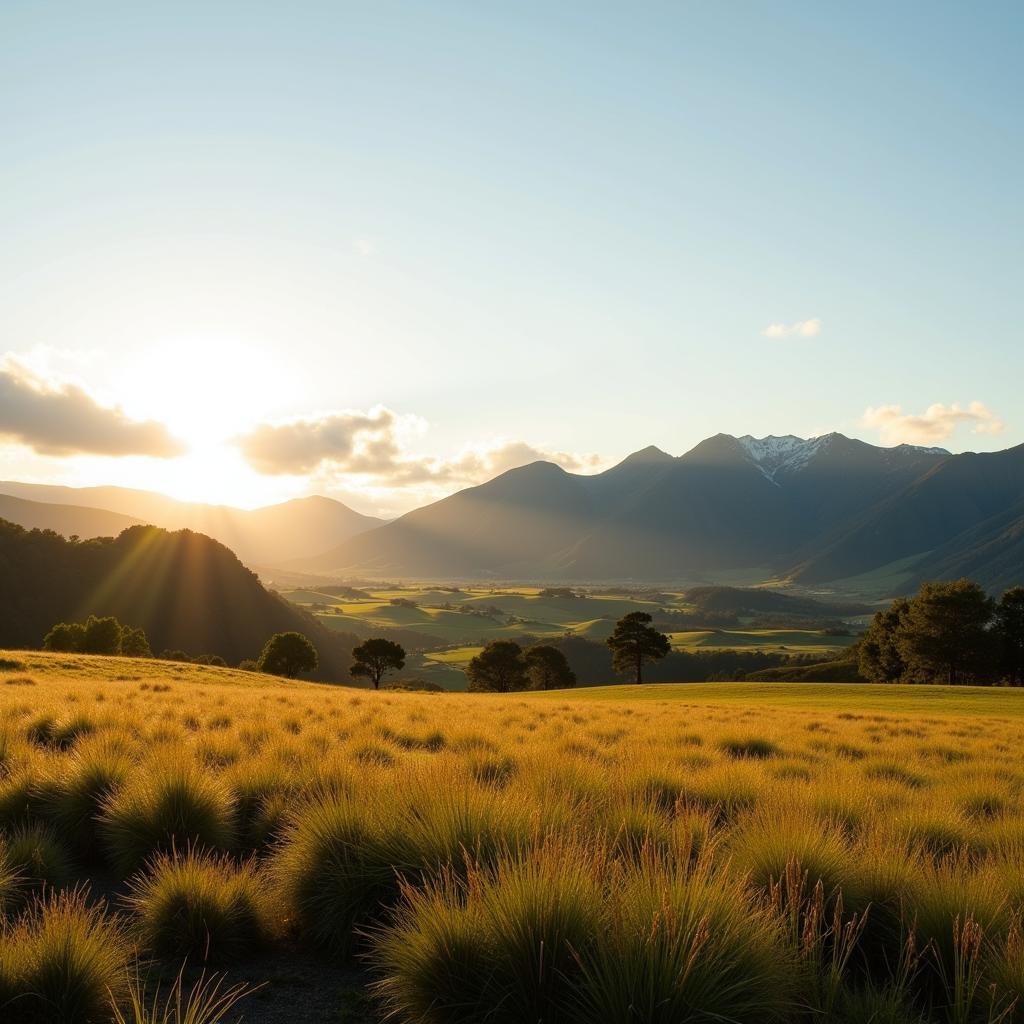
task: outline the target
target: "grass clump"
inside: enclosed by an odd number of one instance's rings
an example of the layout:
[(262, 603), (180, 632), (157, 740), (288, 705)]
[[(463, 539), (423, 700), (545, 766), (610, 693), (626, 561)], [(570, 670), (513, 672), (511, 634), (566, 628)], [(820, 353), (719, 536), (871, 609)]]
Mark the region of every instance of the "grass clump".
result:
[(145, 872), (132, 881), (128, 901), (135, 917), (137, 932), (145, 948), (161, 958), (187, 958), (204, 962), (236, 960), (264, 944), (270, 933), (271, 914), (266, 881), (260, 869), (252, 861), (237, 865), (225, 858), (189, 850), (183, 854), (158, 854)]
[(223, 851), (230, 848), (234, 840), (234, 810), (229, 789), (214, 777), (202, 773), (192, 764), (168, 758), (160, 767), (145, 774), (111, 796), (105, 803), (100, 820), (100, 831), (112, 865), (125, 877), (154, 853), (193, 846)]
[(778, 745), (771, 741), (760, 737), (724, 737), (718, 741), (718, 747), (728, 756), (734, 759), (748, 759), (763, 760), (781, 755), (781, 750)]
[(84, 891), (58, 893), (31, 906), (0, 938), (0, 999), (6, 996), (2, 1019), (10, 1024), (35, 1024), (46, 1021), (74, 1024), (109, 1020), (111, 999), (117, 1000), (124, 990), (130, 951), (120, 920), (106, 916), (104, 904), (90, 904)]
[(242, 999), (255, 990), (245, 983), (226, 985), (224, 976), (202, 974), (191, 987), (186, 987), (183, 967), (165, 996), (157, 986), (151, 997), (144, 983), (136, 977), (130, 984), (128, 997), (124, 1006), (114, 1005), (113, 1010), (113, 1024), (221, 1024)]

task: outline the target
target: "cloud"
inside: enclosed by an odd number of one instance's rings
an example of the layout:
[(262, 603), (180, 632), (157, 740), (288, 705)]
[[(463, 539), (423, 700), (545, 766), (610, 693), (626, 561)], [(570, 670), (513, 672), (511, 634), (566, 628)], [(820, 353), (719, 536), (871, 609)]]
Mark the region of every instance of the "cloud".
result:
[(359, 477), (377, 486), (464, 486), (483, 482), (508, 470), (539, 460), (551, 461), (572, 472), (599, 467), (603, 461), (597, 456), (549, 450), (524, 441), (500, 438), (466, 448), (451, 457), (413, 454), (408, 447), (413, 436), (424, 431), (426, 424), (417, 417), (399, 415), (381, 406), (367, 412), (347, 411), (271, 424), (263, 424), (235, 440), (245, 459), (259, 472), (270, 475), (314, 475), (320, 485), (337, 487), (341, 478)]
[(903, 443), (922, 445), (934, 445), (949, 438), (960, 425), (969, 425), (974, 435), (992, 435), (1000, 433), (1005, 429), (1005, 424), (993, 414), (983, 402), (974, 401), (963, 407), (956, 402), (948, 406), (941, 403), (935, 403), (928, 407), (923, 414), (904, 414), (900, 405), (889, 405), (867, 408), (862, 417), (862, 425), (878, 430), (883, 443), (892, 445)]
[(379, 406), (367, 413), (347, 411), (311, 418), (302, 418), (275, 424), (262, 424), (235, 440), (246, 460), (259, 472), (269, 475), (310, 473), (327, 461), (345, 465), (355, 465), (365, 460), (370, 466), (398, 455), (394, 440), (395, 414)]
[(184, 447), (161, 422), (132, 420), (120, 408), (104, 406), (82, 388), (74, 384), (49, 382), (9, 355), (0, 360), (0, 436), (28, 447), (41, 455), (56, 456), (87, 454), (114, 456), (140, 455), (168, 458), (183, 454)]
[(814, 337), (820, 334), (822, 327), (822, 321), (819, 317), (798, 321), (789, 324), (779, 323), (771, 324), (762, 332), (764, 336), (775, 339), (790, 337)]

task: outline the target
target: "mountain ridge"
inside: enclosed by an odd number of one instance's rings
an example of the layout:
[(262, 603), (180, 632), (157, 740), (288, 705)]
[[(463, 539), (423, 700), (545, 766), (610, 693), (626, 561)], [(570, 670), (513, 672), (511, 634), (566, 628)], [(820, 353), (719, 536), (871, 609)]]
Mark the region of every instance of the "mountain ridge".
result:
[[(557, 580), (697, 580), (742, 571), (810, 586), (853, 577), (911, 556), (922, 559), (931, 548), (960, 536), (970, 544), (970, 530), (1024, 493), (1024, 466), (1018, 474), (1014, 452), (955, 455), (940, 447), (907, 445), (881, 447), (835, 432), (816, 437), (711, 435), (678, 457), (652, 445), (631, 454), (601, 474), (573, 474), (552, 463), (535, 462), (411, 512), (386, 525), (350, 539), (319, 556), (290, 563), (293, 568), (310, 571), (403, 577), (530, 578)], [(964, 468), (978, 461), (998, 467), (980, 475)], [(1013, 548), (1012, 535), (999, 546), (1001, 566)], [(946, 528), (939, 528), (947, 504), (954, 508)], [(955, 544), (943, 564), (956, 562)]]

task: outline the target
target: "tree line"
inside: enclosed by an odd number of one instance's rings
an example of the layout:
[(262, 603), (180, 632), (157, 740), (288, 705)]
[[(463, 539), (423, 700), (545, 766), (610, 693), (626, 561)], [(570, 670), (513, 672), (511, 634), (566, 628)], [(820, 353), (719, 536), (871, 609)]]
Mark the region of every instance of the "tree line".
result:
[(951, 582), (925, 583), (915, 597), (896, 599), (888, 609), (877, 613), (856, 648), (861, 673), (868, 679), (881, 682), (920, 683), (941, 682), (964, 685), (996, 684), (1024, 686), (1024, 587), (1011, 588), (996, 601), (972, 580), (962, 579)]

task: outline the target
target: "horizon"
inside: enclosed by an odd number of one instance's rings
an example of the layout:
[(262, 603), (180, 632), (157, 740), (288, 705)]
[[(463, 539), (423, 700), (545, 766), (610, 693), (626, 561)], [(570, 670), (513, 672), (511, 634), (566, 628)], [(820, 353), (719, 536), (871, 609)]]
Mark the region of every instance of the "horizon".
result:
[(391, 517), (540, 458), (584, 474), (607, 468), (656, 437), (685, 452), (727, 420), (736, 436), (848, 434), (871, 443), (991, 451), (1024, 442), (1014, 382), (1024, 377), (1015, 295), (1024, 234), (1017, 174), (1024, 151), (1015, 45), (1024, 15), (1014, 4), (971, 10), (875, 7), (824, 11), (793, 3), (735, 11), (650, 5), (630, 11), (579, 4), (486, 11), (452, 3), (377, 6), (224, 2), (146, 8), (115, 0), (87, 10), (46, 1), (0, 9), (0, 75), (19, 103), (8, 108), (1, 146), (5, 234), (0, 253), (0, 477), (61, 485), (139, 487), (187, 500), (255, 507), (309, 494), (333, 496), (361, 512)]
[[(921, 452), (951, 456), (959, 454), (978, 454), (972, 450), (953, 452), (941, 446), (916, 445), (903, 442), (891, 445), (881, 445), (837, 431), (830, 431), (825, 434), (804, 438), (791, 434), (757, 436), (718, 432), (701, 439), (696, 445), (678, 454), (674, 454), (656, 444), (650, 444), (631, 452), (605, 465), (569, 469), (550, 459), (540, 458), (510, 466), (481, 481), (466, 484), (450, 493), (486, 484), (512, 471), (538, 464), (552, 465), (564, 472), (582, 476), (595, 476), (608, 471), (636, 456), (652, 450), (673, 460), (682, 458), (700, 444), (718, 437), (725, 437), (739, 441), (750, 440), (754, 441), (793, 440), (805, 444), (834, 436), (863, 443), (883, 450), (910, 448)], [(363, 515), (376, 516), (386, 523), (441, 499), (431, 499), (420, 505), (414, 505), (393, 515), (379, 515), (356, 508), (331, 495), (311, 492), (263, 504), (233, 504), (225, 502), (209, 502), (198, 499), (180, 498), (171, 493), (157, 489), (125, 487), (109, 483), (72, 485), (23, 480), (0, 481), (0, 488), (4, 483), (35, 486), (65, 488), (72, 490), (88, 490), (98, 488), (117, 488), (154, 494), (187, 504), (208, 505), (244, 511), (253, 511), (291, 502), (317, 498), (336, 501)]]

